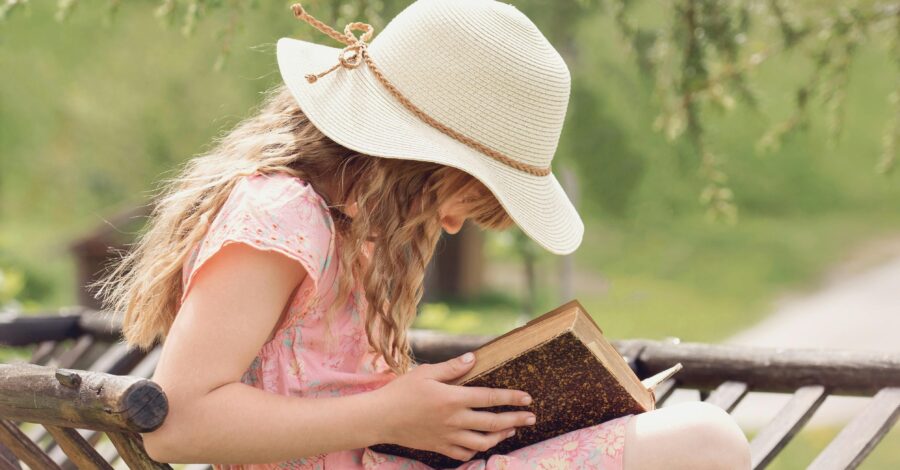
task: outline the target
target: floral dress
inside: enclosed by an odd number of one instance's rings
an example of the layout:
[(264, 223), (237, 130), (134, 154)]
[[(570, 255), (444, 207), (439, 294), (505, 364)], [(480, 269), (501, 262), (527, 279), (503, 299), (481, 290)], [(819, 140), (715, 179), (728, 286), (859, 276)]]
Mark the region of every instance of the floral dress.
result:
[[(365, 300), (357, 286), (346, 305), (328, 321), (324, 316), (330, 303), (335, 301), (339, 266), (334, 259), (337, 241), (331, 215), (323, 198), (305, 181), (285, 173), (257, 174), (240, 177), (206, 235), (197, 245), (183, 267), (183, 302), (202, 267), (216, 252), (229, 243), (243, 243), (258, 249), (278, 252), (300, 263), (307, 273), (305, 280), (294, 292), (273, 336), (264, 344), (241, 378), (243, 383), (272, 393), (308, 397), (341, 396), (374, 390), (397, 376), (369, 346), (360, 314), (365, 311)], [(505, 454), (469, 461), (459, 466), (458, 470), (505, 469), (622, 469), (626, 417), (574, 431)], [(382, 470), (431, 470), (429, 466), (414, 460), (380, 453), (366, 447), (306, 457), (283, 462), (246, 465), (213, 465), (216, 470), (302, 469), (307, 470), (337, 469)], [(327, 323), (331, 323), (333, 342), (326, 339)], [(371, 363), (376, 356), (375, 368)]]

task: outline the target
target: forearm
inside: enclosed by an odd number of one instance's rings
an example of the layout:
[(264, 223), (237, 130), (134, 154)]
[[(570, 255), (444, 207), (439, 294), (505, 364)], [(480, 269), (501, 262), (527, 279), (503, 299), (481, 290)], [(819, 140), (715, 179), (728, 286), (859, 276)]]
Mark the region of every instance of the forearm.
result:
[[(158, 430), (144, 435), (145, 443), (152, 440), (159, 460), (171, 463), (215, 463), (232, 464), (277, 462), (324, 453), (373, 445), (378, 442), (384, 421), (376, 412), (380, 407), (375, 404), (376, 396), (372, 393), (362, 393), (339, 397), (310, 398), (280, 395), (257, 389), (238, 381), (218, 388), (197, 400), (172, 401), (166, 421)], [(160, 437), (153, 436), (158, 431)]]

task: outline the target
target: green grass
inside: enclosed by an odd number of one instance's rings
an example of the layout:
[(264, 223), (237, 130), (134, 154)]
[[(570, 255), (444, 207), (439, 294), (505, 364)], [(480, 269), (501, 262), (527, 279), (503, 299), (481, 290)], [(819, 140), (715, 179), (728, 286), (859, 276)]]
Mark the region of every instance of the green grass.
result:
[[(878, 217), (880, 225), (871, 224), (872, 214), (833, 214), (791, 219), (747, 216), (735, 227), (693, 219), (684, 219), (663, 224), (607, 224), (589, 220), (584, 243), (575, 256), (576, 267), (582, 279), (575, 294), (609, 336), (615, 338), (643, 337), (657, 339), (675, 335), (685, 341), (718, 341), (758, 321), (773, 309), (774, 300), (785, 293), (815, 289), (822, 274), (831, 266), (852, 256), (857, 244), (866, 239), (900, 231), (900, 215), (885, 213)], [(521, 311), (520, 292), (506, 292), (504, 301), (458, 303), (425, 308), (418, 325), (443, 326), (455, 332), (501, 333), (514, 325)], [(564, 301), (558, 296), (557, 259), (543, 254), (538, 261), (538, 313), (549, 310)], [(512, 264), (515, 272), (517, 260), (511, 253), (489, 246), (494, 262)]]
[[(814, 428), (806, 428), (793, 439), (788, 445), (773, 461), (767, 469), (772, 470), (792, 470), (806, 468), (812, 461), (828, 444), (838, 433), (841, 429), (832, 427), (818, 427)], [(880, 443), (858, 468), (862, 470), (883, 470), (900, 468), (900, 431), (894, 429), (886, 435)]]

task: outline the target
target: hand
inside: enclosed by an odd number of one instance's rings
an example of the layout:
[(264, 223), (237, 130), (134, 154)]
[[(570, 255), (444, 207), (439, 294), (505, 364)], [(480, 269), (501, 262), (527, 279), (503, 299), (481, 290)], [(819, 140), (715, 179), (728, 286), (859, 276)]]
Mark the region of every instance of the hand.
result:
[(383, 442), (401, 445), (407, 447), (437, 452), (458, 460), (467, 461), (480, 451), (488, 450), (504, 439), (514, 435), (516, 426), (534, 425), (534, 414), (526, 411), (513, 411), (497, 413), (471, 409), (504, 405), (523, 406), (531, 404), (531, 397), (523, 391), (497, 388), (452, 385), (444, 383), (461, 376), (471, 369), (475, 361), (472, 354), (470, 363), (464, 361), (468, 354), (441, 363), (420, 365), (372, 392), (380, 409), (384, 414), (385, 424), (382, 434)]

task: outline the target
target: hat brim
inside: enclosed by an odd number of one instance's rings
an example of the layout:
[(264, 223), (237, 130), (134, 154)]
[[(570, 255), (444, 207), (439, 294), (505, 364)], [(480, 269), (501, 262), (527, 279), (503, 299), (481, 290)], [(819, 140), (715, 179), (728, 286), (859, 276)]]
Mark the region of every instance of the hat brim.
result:
[(423, 121), (405, 107), (381, 84), (364, 63), (353, 69), (338, 68), (311, 85), (304, 75), (323, 72), (335, 64), (342, 49), (290, 38), (281, 38), (277, 44), (277, 60), (282, 78), (308, 119), (325, 135), (339, 144), (360, 153), (381, 157), (432, 162), (457, 168), (480, 180), (495, 196), (521, 230), (538, 244), (555, 254), (570, 254), (580, 245), (584, 229), (583, 222), (554, 175), (536, 176), (509, 167), (447, 135)]

